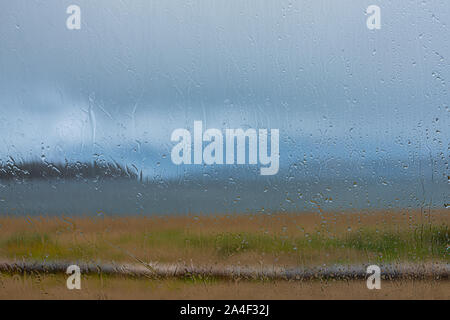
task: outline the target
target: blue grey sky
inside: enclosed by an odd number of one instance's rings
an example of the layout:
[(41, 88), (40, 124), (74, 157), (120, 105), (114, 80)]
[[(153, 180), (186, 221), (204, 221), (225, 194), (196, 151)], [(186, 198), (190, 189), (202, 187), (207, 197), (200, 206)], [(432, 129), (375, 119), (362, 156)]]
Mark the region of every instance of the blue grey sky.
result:
[[(237, 1), (161, 1), (131, 0), (113, 1), (13, 0), (0, 3), (0, 158), (28, 159), (43, 156), (50, 161), (83, 160), (101, 157), (135, 165), (149, 175), (180, 176), (186, 171), (170, 163), (170, 133), (177, 128), (192, 128), (194, 120), (202, 120), (208, 128), (280, 128), (281, 175), (303, 176), (302, 166), (307, 163), (333, 175), (347, 165), (379, 167), (416, 168), (422, 160), (435, 169), (436, 178), (446, 179), (448, 167), (449, 125), (450, 31), (450, 8), (446, 1)], [(367, 30), (365, 9), (373, 3), (381, 7), (381, 30)], [(66, 9), (71, 3), (81, 7), (81, 30), (68, 30)], [(344, 174), (357, 171), (347, 168)], [(408, 174), (420, 174), (412, 170)]]

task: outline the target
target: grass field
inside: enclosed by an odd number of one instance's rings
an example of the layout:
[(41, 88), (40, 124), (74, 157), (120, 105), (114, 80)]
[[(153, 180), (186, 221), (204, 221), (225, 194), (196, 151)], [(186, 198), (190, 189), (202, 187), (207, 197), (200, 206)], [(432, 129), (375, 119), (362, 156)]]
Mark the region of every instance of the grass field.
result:
[[(242, 215), (139, 217), (0, 217), (0, 260), (15, 261), (60, 261), (106, 263), (135, 263), (139, 261), (169, 263), (191, 263), (207, 265), (259, 265), (292, 267), (339, 264), (416, 263), (450, 263), (449, 216), (448, 210), (434, 210), (430, 212), (414, 211), (379, 211), (375, 212)], [(0, 297), (59, 298), (240, 298), (277, 298), (281, 299), (316, 298), (449, 298), (450, 284), (448, 280), (434, 281), (401, 280), (384, 282), (385, 288), (380, 294), (368, 291), (364, 281), (235, 281), (220, 279), (136, 279), (113, 276), (84, 275), (84, 289), (77, 293), (69, 292), (65, 287), (65, 275), (37, 274), (2, 274), (0, 286)], [(129, 288), (128, 293), (124, 296), (122, 288)]]
[(23, 260), (53, 261), (62, 260), (94, 262), (136, 262), (135, 257), (143, 261), (214, 263), (261, 263), (291, 266), (320, 264), (324, 263), (401, 262), (449, 261), (449, 227), (450, 216), (446, 210), (429, 213), (413, 212), (373, 212), (344, 214), (340, 213), (331, 214), (267, 215), (243, 215), (159, 217), (86, 217), (82, 218), (54, 217), (0, 217), (0, 258)]

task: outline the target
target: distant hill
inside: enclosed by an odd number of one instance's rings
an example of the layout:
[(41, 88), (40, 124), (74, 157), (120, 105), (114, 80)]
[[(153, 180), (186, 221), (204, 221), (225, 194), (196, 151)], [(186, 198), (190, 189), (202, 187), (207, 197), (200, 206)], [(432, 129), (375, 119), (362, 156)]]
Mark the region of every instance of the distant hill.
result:
[(51, 163), (39, 160), (19, 163), (12, 159), (7, 161), (0, 161), (0, 180), (45, 179), (59, 178), (64, 179), (117, 179), (142, 180), (142, 172), (140, 175), (137, 169), (121, 165), (117, 163), (100, 162), (92, 161), (94, 162), (56, 163)]

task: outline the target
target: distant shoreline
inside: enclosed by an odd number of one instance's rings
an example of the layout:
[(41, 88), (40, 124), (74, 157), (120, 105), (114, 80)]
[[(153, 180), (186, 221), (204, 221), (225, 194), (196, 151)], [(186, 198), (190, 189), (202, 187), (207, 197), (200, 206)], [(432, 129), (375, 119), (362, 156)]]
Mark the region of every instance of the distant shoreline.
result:
[(124, 166), (118, 163), (112, 163), (103, 161), (81, 162), (79, 161), (75, 162), (57, 163), (36, 160), (21, 162), (16, 162), (12, 157), (11, 160), (0, 162), (0, 181), (3, 180), (7, 181), (12, 180), (37, 180), (54, 179), (58, 178), (63, 179), (84, 179), (88, 178), (115, 179), (143, 180), (142, 173), (135, 167)]

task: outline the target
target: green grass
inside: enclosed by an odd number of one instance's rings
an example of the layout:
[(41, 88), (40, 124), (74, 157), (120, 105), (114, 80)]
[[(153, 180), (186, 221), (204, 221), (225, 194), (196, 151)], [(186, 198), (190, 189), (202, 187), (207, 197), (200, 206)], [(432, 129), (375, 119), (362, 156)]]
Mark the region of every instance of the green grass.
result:
[[(399, 231), (389, 230), (379, 231), (369, 228), (364, 228), (336, 236), (329, 235), (322, 230), (314, 233), (297, 236), (291, 236), (273, 235), (261, 233), (235, 233), (193, 234), (179, 229), (123, 235), (117, 238), (108, 239), (104, 235), (106, 241), (116, 246), (140, 247), (149, 249), (161, 247), (166, 248), (188, 249), (200, 252), (212, 252), (221, 259), (247, 252), (298, 255), (304, 252), (331, 252), (338, 249), (351, 249), (359, 252), (370, 260), (374, 259), (380, 262), (403, 261), (422, 261), (434, 259), (449, 261), (449, 230), (447, 225), (435, 226), (421, 225), (407, 231)], [(45, 233), (17, 233), (0, 242), (0, 254), (15, 258), (27, 257), (38, 260), (45, 259), (58, 260), (56, 259), (89, 260), (95, 259), (101, 256), (119, 260), (126, 256), (119, 252), (115, 252), (114, 248), (105, 242), (99, 241), (95, 244), (85, 241), (79, 241), (75, 243), (59, 241), (57, 236)]]
[(439, 258), (449, 260), (450, 249), (449, 248), (450, 242), (448, 226), (444, 225), (440, 226), (426, 226), (422, 225), (409, 232), (379, 232), (372, 230), (364, 230), (359, 233), (350, 234), (343, 240), (339, 240), (343, 246), (376, 253), (379, 255), (379, 260), (389, 261), (401, 258), (405, 258), (410, 261), (417, 261), (426, 258)]
[[(388, 261), (403, 259), (414, 261), (428, 258), (449, 259), (449, 248), (450, 242), (448, 225), (440, 226), (419, 226), (409, 231), (379, 231), (367, 228), (338, 237), (330, 237), (323, 234), (316, 233), (299, 237), (287, 237), (254, 233), (232, 233), (206, 234), (189, 234), (182, 230), (168, 230), (144, 235), (144, 240), (148, 246), (153, 247), (170, 244), (172, 246), (180, 248), (213, 249), (218, 256), (226, 257), (244, 252), (275, 253), (295, 254), (305, 250), (336, 249), (340, 248), (347, 249), (353, 249), (374, 254), (379, 260)], [(133, 241), (131, 237), (127, 241)]]
[(0, 252), (5, 253), (8, 257), (17, 258), (29, 258), (35, 260), (52, 260), (63, 259), (71, 260), (73, 259), (78, 260), (89, 259), (95, 256), (95, 254), (102, 248), (97, 248), (90, 244), (85, 243), (79, 244), (64, 244), (59, 242), (46, 233), (32, 233), (28, 234), (24, 233), (17, 233), (8, 238), (7, 240), (0, 242)]

